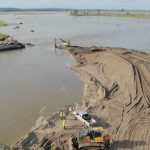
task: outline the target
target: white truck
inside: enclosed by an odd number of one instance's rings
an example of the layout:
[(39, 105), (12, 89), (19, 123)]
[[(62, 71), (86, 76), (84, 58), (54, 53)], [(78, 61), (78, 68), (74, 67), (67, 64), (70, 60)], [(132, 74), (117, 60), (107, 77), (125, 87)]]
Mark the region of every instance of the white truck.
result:
[(73, 114), (75, 115), (75, 119), (76, 118), (82, 122), (83, 122), (85, 126), (89, 127), (93, 125), (95, 122), (96, 124), (96, 120), (91, 117), (87, 112), (79, 111), (74, 111)]

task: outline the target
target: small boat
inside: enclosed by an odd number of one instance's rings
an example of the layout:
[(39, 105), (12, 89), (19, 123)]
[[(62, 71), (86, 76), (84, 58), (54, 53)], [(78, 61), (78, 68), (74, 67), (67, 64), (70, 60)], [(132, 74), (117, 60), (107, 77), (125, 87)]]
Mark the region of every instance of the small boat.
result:
[(75, 119), (76, 118), (82, 122), (83, 122), (85, 126), (89, 127), (97, 122), (96, 121), (96, 120), (90, 116), (87, 112), (79, 111), (74, 111), (73, 114), (75, 115)]

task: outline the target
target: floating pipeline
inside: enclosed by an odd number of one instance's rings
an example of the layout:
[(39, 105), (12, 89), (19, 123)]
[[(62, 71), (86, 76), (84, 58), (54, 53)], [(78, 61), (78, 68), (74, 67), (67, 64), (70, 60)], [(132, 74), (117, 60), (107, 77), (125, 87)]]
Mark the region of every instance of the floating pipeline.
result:
[(14, 44), (4, 45), (0, 46), (0, 51), (14, 50), (23, 49), (25, 48), (25, 45), (20, 43), (16, 43), (18, 44)]

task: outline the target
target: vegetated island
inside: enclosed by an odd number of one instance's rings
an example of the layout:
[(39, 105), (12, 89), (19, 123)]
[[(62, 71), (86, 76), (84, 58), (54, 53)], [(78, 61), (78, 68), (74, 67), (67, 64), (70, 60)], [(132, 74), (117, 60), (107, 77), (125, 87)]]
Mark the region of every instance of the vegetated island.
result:
[[(76, 59), (77, 64), (72, 69), (80, 74), (80, 77), (84, 84), (83, 93), (83, 99), (81, 103), (77, 103), (71, 106), (74, 109), (79, 110), (86, 111), (92, 114), (92, 115), (97, 121), (97, 125), (103, 127), (105, 131), (111, 131), (113, 136), (113, 140), (114, 142), (110, 150), (122, 150), (126, 149), (131, 150), (150, 150), (150, 78), (150, 53), (141, 52), (136, 50), (131, 50), (123, 48), (101, 47), (87, 47), (69, 46), (68, 48), (64, 48)], [(23, 137), (16, 143), (11, 146), (12, 149), (17, 150), (34, 149), (69, 150), (69, 143), (68, 141), (71, 136), (76, 135), (79, 129), (78, 127), (83, 127), (79, 121), (73, 119), (71, 114), (69, 110), (70, 106), (66, 106), (59, 111), (49, 116), (35, 126)], [(59, 115), (60, 111), (64, 111), (67, 115), (67, 130), (64, 130), (62, 124), (62, 120), (60, 120)]]
[(132, 11), (121, 9), (123, 10), (103, 10), (97, 9), (99, 10), (74, 10), (70, 12), (70, 15), (73, 16), (107, 16), (118, 17), (133, 18), (141, 18), (150, 19), (150, 12), (148, 11)]

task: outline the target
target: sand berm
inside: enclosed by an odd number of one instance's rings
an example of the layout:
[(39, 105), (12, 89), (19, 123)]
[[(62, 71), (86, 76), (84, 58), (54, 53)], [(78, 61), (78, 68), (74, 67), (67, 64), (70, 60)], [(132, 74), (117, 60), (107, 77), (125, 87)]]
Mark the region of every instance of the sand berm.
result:
[[(105, 129), (109, 129), (112, 133), (114, 142), (111, 148), (113, 150), (150, 150), (150, 54), (131, 49), (118, 48), (102, 47), (70, 47), (65, 49), (76, 59), (77, 64), (72, 68), (81, 75), (80, 77), (84, 84), (83, 93), (83, 99), (80, 105), (76, 103), (74, 106), (80, 107), (96, 116), (101, 126)], [(33, 129), (25, 136), (15, 144), (11, 147), (18, 149), (42, 149), (41, 142), (43, 138), (47, 139), (48, 144), (51, 145), (51, 149), (63, 149), (68, 150), (68, 138), (77, 132), (76, 130), (70, 130), (64, 131), (62, 127), (59, 125), (60, 121), (57, 116), (58, 116), (59, 111), (50, 116), (51, 119), (44, 119), (42, 123), (39, 127)], [(63, 108), (67, 110), (67, 107)]]

